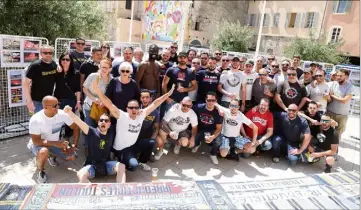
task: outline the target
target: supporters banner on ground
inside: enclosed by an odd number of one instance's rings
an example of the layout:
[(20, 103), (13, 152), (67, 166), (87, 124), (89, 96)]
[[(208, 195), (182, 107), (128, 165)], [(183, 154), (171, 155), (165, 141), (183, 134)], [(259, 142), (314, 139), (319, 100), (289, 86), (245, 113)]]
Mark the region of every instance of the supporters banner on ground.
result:
[(144, 13), (143, 26), (142, 39), (147, 41), (154, 40), (170, 42), (174, 41), (178, 41), (181, 33), (181, 25), (184, 12), (181, 12), (185, 2), (179, 1), (171, 1), (167, 0), (159, 1), (155, 1), (144, 1)]

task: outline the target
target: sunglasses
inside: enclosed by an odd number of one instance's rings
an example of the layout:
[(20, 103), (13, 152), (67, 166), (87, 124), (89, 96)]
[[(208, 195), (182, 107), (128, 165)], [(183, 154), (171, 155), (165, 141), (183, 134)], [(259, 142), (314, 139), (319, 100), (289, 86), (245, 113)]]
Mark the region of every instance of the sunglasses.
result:
[(182, 104), (182, 107), (186, 108), (190, 108), (188, 109), (192, 108), (192, 105)]
[(121, 73), (130, 73), (130, 71), (128, 70), (121, 70)]
[(129, 109), (134, 110), (138, 110), (140, 108), (138, 107), (126, 107)]
[(323, 77), (323, 75), (315, 75), (315, 77)]
[(230, 104), (229, 107), (232, 108), (239, 108), (239, 106), (238, 105), (234, 105)]
[(80, 45), (85, 45), (85, 43), (80, 43), (78, 42), (75, 44)]
[(291, 109), (287, 109), (288, 112), (297, 112), (297, 110)]
[(222, 60), (222, 62), (229, 62), (229, 60)]
[(321, 122), (324, 123), (329, 123), (331, 121), (329, 120), (322, 120), (321, 118)]
[(268, 60), (276, 60), (273, 58), (268, 58)]
[(49, 105), (44, 105), (47, 106), (51, 106), (53, 108), (57, 108), (59, 105), (59, 103), (55, 104)]
[(216, 99), (207, 99), (206, 102), (216, 102)]
[(290, 76), (296, 76), (296, 74), (294, 73), (291, 73), (286, 75)]
[(200, 63), (198, 62), (192, 62), (192, 64), (196, 64), (200, 65)]
[(222, 55), (222, 53), (215, 53), (215, 55)]
[(49, 55), (53, 55), (53, 52), (41, 52), (42, 54)]
[(105, 49), (110, 49), (110, 47), (103, 46), (102, 48)]
[(65, 61), (70, 62), (70, 59), (66, 58), (62, 58), (64, 59), (61, 59), (61, 61)]
[(111, 120), (107, 119), (99, 119), (99, 122), (103, 122), (107, 123)]
[(267, 76), (267, 74), (257, 74), (260, 76)]
[(172, 49), (177, 49), (179, 47), (175, 47), (171, 46)]
[(282, 64), (282, 66), (289, 66), (289, 64)]
[(272, 65), (273, 68), (279, 68), (279, 65)]

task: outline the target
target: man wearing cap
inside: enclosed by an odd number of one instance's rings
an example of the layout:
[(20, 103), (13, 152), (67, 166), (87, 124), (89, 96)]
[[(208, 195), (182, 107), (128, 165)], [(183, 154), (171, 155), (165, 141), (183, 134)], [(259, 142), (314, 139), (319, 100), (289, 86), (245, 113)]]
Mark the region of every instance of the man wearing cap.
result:
[(312, 74), (313, 76), (311, 68), (308, 68), (304, 70), (304, 72), (299, 81), (299, 83), (304, 85), (305, 86), (309, 85), (313, 80)]
[(229, 102), (233, 99), (241, 100), (241, 91), (242, 93), (242, 102), (241, 111), (244, 111), (245, 107), (246, 97), (246, 86), (244, 82), (244, 77), (243, 73), (239, 70), (240, 64), (240, 60), (239, 58), (235, 56), (232, 60), (231, 70), (222, 73), (218, 87), (218, 91), (223, 94), (221, 101), (221, 105), (227, 108), (229, 107)]
[(163, 92), (167, 92), (174, 83), (177, 86), (173, 93), (166, 101), (167, 105), (166, 110), (168, 110), (173, 104), (178, 103), (185, 97), (188, 96), (188, 92), (195, 90), (197, 86), (195, 74), (191, 69), (186, 66), (187, 58), (187, 52), (180, 52), (178, 56), (178, 66), (172, 67), (168, 69), (162, 83), (162, 88)]
[[(254, 81), (259, 77), (258, 74), (258, 73), (252, 71), (254, 63), (253, 60), (247, 60), (245, 64), (245, 70), (242, 72), (243, 74), (246, 87), (246, 100), (244, 113), (245, 112), (252, 108), (252, 100), (251, 102), (252, 94), (252, 89)], [(243, 96), (243, 93), (241, 93), (241, 96)]]

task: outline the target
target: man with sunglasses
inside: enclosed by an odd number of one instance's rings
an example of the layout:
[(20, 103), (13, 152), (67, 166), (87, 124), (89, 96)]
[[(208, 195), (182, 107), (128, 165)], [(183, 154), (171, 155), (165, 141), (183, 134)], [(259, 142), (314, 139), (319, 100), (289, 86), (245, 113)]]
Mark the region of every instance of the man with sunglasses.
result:
[[(259, 77), (258, 73), (257, 73), (253, 71), (252, 72), (254, 64), (253, 60), (247, 60), (245, 64), (245, 68), (243, 72), (244, 81), (245, 81), (246, 94), (245, 98), (246, 98), (244, 109), (242, 106), (241, 109), (245, 114), (249, 109), (253, 108), (252, 107), (252, 100), (251, 102), (252, 96), (252, 90), (254, 81)], [(241, 99), (243, 95), (243, 93), (242, 92), (241, 95)]]
[(201, 52), (200, 58), (201, 62), (201, 65), (199, 70), (206, 70), (208, 68), (209, 54), (206, 52)]
[(281, 71), (279, 67), (280, 67), (278, 62), (276, 61), (272, 61), (270, 66), (271, 68), (271, 70), (269, 72), (268, 77), (274, 80), (274, 82), (277, 86), (280, 82), (284, 81), (284, 76), (283, 76)]
[[(197, 124), (198, 126), (197, 116), (192, 109), (192, 100), (188, 97), (186, 97), (181, 101), (180, 106), (177, 104), (173, 105), (171, 109), (166, 113), (161, 123), (161, 128), (158, 135), (156, 139), (157, 143), (157, 146), (159, 149), (155, 156), (154, 155), (155, 160), (159, 160), (163, 154), (163, 150), (164, 146), (167, 141), (167, 137), (171, 139), (175, 145), (173, 152), (178, 155), (181, 147), (186, 147), (193, 148), (195, 144), (195, 137), (197, 133)], [(188, 130), (189, 125), (191, 125), (192, 131)]]
[(36, 113), (40, 111), (43, 107), (42, 100), (45, 96), (53, 94), (54, 86), (56, 81), (57, 69), (57, 65), (53, 59), (54, 50), (52, 46), (45, 45), (40, 48), (41, 59), (32, 63), (27, 69), (25, 79), (23, 83), (24, 90), (26, 99), (26, 103), (29, 113)]
[(294, 55), (292, 61), (292, 67), (296, 70), (297, 74), (297, 79), (300, 79), (303, 74), (303, 70), (299, 67), (301, 63), (301, 57), (298, 55)]
[(69, 141), (60, 140), (60, 132), (63, 125), (66, 124), (73, 130), (73, 142), (72, 147), (76, 148), (79, 140), (79, 128), (63, 110), (58, 110), (59, 106), (58, 101), (54, 96), (45, 96), (42, 100), (43, 109), (32, 116), (29, 123), (29, 134), (32, 136), (27, 145), (28, 149), (36, 156), (36, 161), (37, 169), (39, 170), (37, 180), (40, 183), (44, 183), (47, 181), (47, 177), (44, 171), (44, 167), (47, 160), (51, 166), (57, 166), (56, 158), (58, 157), (67, 161), (71, 161), (75, 160), (77, 156), (73, 149), (69, 150)]
[(107, 171), (106, 175), (111, 175), (116, 174), (116, 183), (125, 183), (126, 179), (125, 170), (125, 165), (117, 161), (110, 161), (110, 153), (114, 138), (113, 130), (111, 127), (110, 116), (107, 114), (102, 114), (99, 119), (97, 127), (91, 127), (84, 122), (72, 112), (72, 108), (69, 106), (64, 107), (64, 111), (72, 120), (76, 124), (77, 124), (84, 134), (88, 139), (88, 153), (85, 162), (84, 167), (78, 171), (77, 175), (79, 179), (79, 183), (90, 183), (89, 179), (93, 178), (97, 176), (96, 168), (95, 164), (104, 163)]
[[(136, 170), (139, 165), (145, 170), (151, 169), (146, 163), (149, 159), (153, 149), (154, 145), (151, 141), (137, 141), (144, 119), (149, 115), (169, 97), (173, 93), (175, 85), (173, 85), (169, 92), (163, 95), (157, 99), (152, 103), (140, 112), (139, 102), (136, 100), (132, 100), (127, 103), (127, 113), (119, 109), (112, 103), (110, 99), (105, 96), (102, 92), (99, 87), (99, 77), (93, 82), (92, 87), (94, 91), (98, 96), (103, 104), (108, 108), (112, 116), (117, 119), (116, 132), (115, 140), (113, 146), (113, 152), (120, 162), (126, 165), (127, 170), (132, 171)], [(138, 160), (136, 155), (140, 153)]]
[(170, 56), (170, 61), (173, 63), (178, 63), (178, 54), (177, 56), (178, 44), (175, 42), (173, 42), (170, 47), (171, 57)]
[(298, 161), (301, 155), (303, 156), (310, 142), (311, 138), (311, 133), (306, 119), (298, 116), (298, 108), (296, 104), (290, 104), (287, 109), (287, 113), (283, 112), (281, 114), (278, 122), (281, 132), (276, 134), (272, 138), (272, 142), (273, 162), (278, 163), (281, 156), (284, 151), (287, 151), (287, 157), (291, 166), (295, 165)]
[(272, 62), (276, 61), (277, 63), (275, 56), (275, 55), (270, 54), (270, 56), (269, 54), (267, 58), (267, 62), (266, 66), (263, 67), (266, 68), (270, 73), (272, 69)]
[(218, 111), (215, 106), (217, 102), (216, 97), (216, 93), (212, 92), (208, 92), (206, 95), (206, 103), (194, 105), (193, 109), (197, 115), (198, 121), (198, 132), (195, 139), (195, 145), (192, 150), (193, 154), (197, 152), (203, 140), (207, 145), (211, 146), (210, 158), (214, 164), (218, 164), (217, 153), (218, 155), (219, 150), (222, 140), (220, 135), (222, 130), (223, 117), (221, 117)]
[(290, 65), (290, 61), (286, 59), (282, 61), (281, 64), (281, 71), (282, 69), (281, 73), (283, 76), (283, 81), (286, 81), (288, 79), (287, 76), (287, 70), (289, 69)]
[(85, 45), (86, 43), (84, 39), (82, 38), (76, 38), (75, 41), (76, 45), (76, 49), (70, 53), (70, 54), (74, 61), (74, 68), (78, 71), (79, 71), (82, 64), (83, 63), (88, 60), (90, 56), (85, 54), (84, 51)]
[(267, 76), (268, 74), (268, 70), (264, 68), (260, 70), (258, 74), (259, 78), (256, 79), (253, 84), (252, 89), (252, 94), (251, 92), (252, 98), (251, 97), (252, 103), (252, 107), (258, 106), (261, 102), (261, 99), (266, 98), (270, 101), (269, 108), (269, 109), (273, 111), (275, 105), (273, 100), (276, 90), (276, 84), (272, 82), (270, 82)]
[(217, 71), (221, 74), (224, 72), (228, 71), (230, 70), (229, 65), (230, 67), (230, 59), (228, 55), (224, 55), (223, 57), (222, 55), (221, 61), (221, 65), (217, 67)]
[(196, 75), (196, 79), (198, 83), (197, 102), (195, 103), (204, 103), (205, 101), (206, 96), (207, 92), (217, 92), (217, 88), (219, 83), (220, 78), (220, 74), (216, 71), (216, 65), (217, 61), (215, 57), (211, 57), (208, 62), (208, 67), (206, 70), (202, 70), (198, 71)]
[(222, 56), (222, 51), (218, 49), (218, 50), (215, 51), (214, 56), (217, 62), (216, 63), (217, 66), (221, 66), (222, 64), (221, 60)]

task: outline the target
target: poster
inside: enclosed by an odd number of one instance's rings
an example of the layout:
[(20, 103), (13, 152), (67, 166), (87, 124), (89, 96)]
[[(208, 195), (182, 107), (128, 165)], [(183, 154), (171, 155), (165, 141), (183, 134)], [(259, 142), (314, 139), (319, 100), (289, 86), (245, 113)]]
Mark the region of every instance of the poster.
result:
[(121, 57), (122, 53), (122, 50), (124, 46), (124, 44), (120, 43), (113, 43), (113, 45), (111, 47), (110, 52), (112, 57), (116, 58)]
[[(91, 42), (86, 42), (88, 41), (85, 42), (84, 53), (86, 55), (91, 56), (92, 44)], [(70, 41), (69, 44), (69, 51), (71, 52), (75, 51), (76, 47), (76, 42), (74, 41)]]
[(22, 83), (23, 82), (25, 73), (24, 70), (8, 70), (8, 93), (9, 107), (15, 107), (25, 105), (25, 98), (23, 90)]
[(181, 30), (181, 24), (183, 17), (182, 8), (185, 3), (181, 1), (173, 1), (167, 0), (159, 1), (151, 0), (149, 1), (144, 1), (144, 17), (143, 26), (142, 39), (147, 41), (156, 40), (170, 42), (179, 41), (179, 38)]
[(5, 38), (0, 39), (1, 57), (1, 67), (25, 67), (35, 61), (40, 59), (40, 52), (41, 40), (23, 39), (7, 37), (3, 37)]

